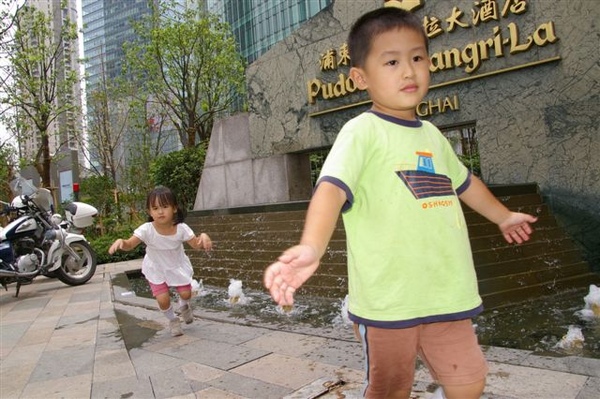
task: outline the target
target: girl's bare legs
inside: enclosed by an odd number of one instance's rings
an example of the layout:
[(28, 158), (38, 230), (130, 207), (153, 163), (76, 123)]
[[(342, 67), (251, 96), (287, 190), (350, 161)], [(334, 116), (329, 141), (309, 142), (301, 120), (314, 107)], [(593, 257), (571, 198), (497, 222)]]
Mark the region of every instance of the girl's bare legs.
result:
[(189, 301), (187, 300), (191, 299), (191, 290), (186, 290), (188, 291), (183, 291), (179, 292), (179, 294), (180, 298), (186, 301)]
[(186, 324), (189, 324), (193, 322), (193, 314), (192, 310), (191, 305), (189, 301), (192, 295), (190, 289), (185, 291), (178, 291), (180, 299), (179, 302), (179, 308), (182, 317)]
[(171, 293), (167, 292), (166, 293), (160, 294), (155, 297), (157, 301), (160, 310), (164, 312), (168, 310), (170, 308), (171, 304), (170, 298), (170, 294)]

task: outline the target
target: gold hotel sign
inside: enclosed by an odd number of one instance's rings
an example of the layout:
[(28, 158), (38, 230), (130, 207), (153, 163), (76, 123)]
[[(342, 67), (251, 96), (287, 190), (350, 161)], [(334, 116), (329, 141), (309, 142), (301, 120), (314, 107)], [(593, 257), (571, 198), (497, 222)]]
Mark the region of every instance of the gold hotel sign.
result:
[[(455, 6), (449, 15), (444, 18), (426, 15), (423, 20), (423, 26), (429, 38), (433, 39), (444, 34), (451, 34), (459, 29), (467, 29), (490, 24), (491, 30), (489, 37), (466, 45), (461, 48), (452, 48), (436, 52), (430, 55), (431, 63), (430, 70), (432, 74), (461, 68), (468, 75), (463, 78), (430, 86), (432, 89), (523, 68), (529, 67), (559, 60), (560, 56), (481, 74), (475, 74), (483, 63), (493, 58), (499, 58), (529, 51), (555, 43), (559, 40), (552, 21), (543, 23), (523, 39), (522, 33), (515, 22), (510, 22), (504, 30), (496, 23), (512, 15), (519, 16), (527, 12), (528, 8), (527, 0), (504, 0), (502, 4), (497, 0), (480, 0), (474, 2), (474, 8), (466, 12)], [(351, 78), (346, 73), (350, 65), (347, 44), (343, 43), (338, 49), (328, 49), (320, 56), (319, 65), (322, 72), (343, 70), (334, 82), (313, 78), (307, 82), (308, 104), (314, 104), (319, 100), (330, 100), (346, 96), (358, 90)], [(424, 102), (417, 107), (417, 111), (420, 116), (426, 116), (436, 112), (444, 112), (458, 109), (458, 97), (453, 97)], [(393, 0), (385, 2), (385, 6), (397, 6), (411, 11), (423, 6), (423, 0), (412, 0), (404, 1)], [(348, 106), (311, 113), (311, 117), (370, 102), (366, 101)]]

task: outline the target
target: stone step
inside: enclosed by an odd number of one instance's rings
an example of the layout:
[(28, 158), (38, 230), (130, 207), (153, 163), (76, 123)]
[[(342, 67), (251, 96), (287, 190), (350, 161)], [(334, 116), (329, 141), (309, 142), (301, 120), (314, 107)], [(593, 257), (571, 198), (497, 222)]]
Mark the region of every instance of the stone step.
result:
[[(551, 294), (564, 289), (583, 287), (600, 282), (600, 277), (591, 271), (588, 263), (584, 260), (582, 251), (557, 223), (548, 206), (543, 201), (536, 184), (523, 184), (503, 186), (490, 186), (492, 193), (511, 210), (529, 213), (538, 216), (539, 220), (534, 226), (535, 232), (530, 241), (521, 245), (508, 244), (500, 234), (497, 226), (468, 208), (464, 208), (481, 295), (487, 308), (492, 308)], [(294, 202), (284, 204), (190, 212), (186, 221), (195, 231), (209, 233), (214, 242), (214, 249), (210, 255), (197, 251), (188, 251), (197, 278), (203, 279), (204, 284), (227, 287), (231, 278), (241, 279), (246, 288), (262, 290), (262, 278), (265, 267), (272, 262), (288, 247), (297, 243), (301, 235), (308, 202)], [(343, 224), (340, 219), (317, 273), (299, 290), (298, 295), (310, 295), (342, 299), (347, 293), (346, 246)]]

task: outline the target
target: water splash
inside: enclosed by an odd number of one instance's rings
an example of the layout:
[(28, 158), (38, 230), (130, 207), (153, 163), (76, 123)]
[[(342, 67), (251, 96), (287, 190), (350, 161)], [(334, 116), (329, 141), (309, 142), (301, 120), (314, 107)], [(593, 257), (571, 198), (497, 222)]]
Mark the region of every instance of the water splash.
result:
[(200, 296), (202, 295), (206, 295), (206, 291), (204, 290), (203, 281), (201, 278), (198, 282), (198, 280), (193, 279), (191, 284), (192, 288), (191, 290), (192, 292), (192, 297)]
[(228, 302), (233, 305), (238, 304), (242, 305), (247, 303), (248, 301), (244, 294), (242, 287), (242, 281), (232, 278), (228, 287), (228, 296), (229, 294)]
[(600, 288), (593, 284), (589, 286), (589, 293), (584, 297), (585, 307), (576, 313), (580, 317), (585, 320), (589, 320), (600, 319)]
[(567, 334), (565, 334), (562, 338), (554, 347), (563, 350), (568, 354), (580, 353), (583, 348), (585, 339), (580, 327), (571, 325), (568, 330)]
[[(582, 299), (587, 293), (587, 288), (567, 290), (507, 307), (485, 311), (474, 319), (480, 344), (484, 345), (529, 350), (539, 354), (551, 356), (565, 356), (565, 351), (556, 346), (571, 325), (580, 327), (585, 339), (584, 347), (577, 356), (600, 358), (600, 316), (587, 320), (581, 318)], [(346, 306), (342, 298), (333, 299), (296, 295), (293, 309), (289, 312), (282, 312), (266, 292), (246, 289), (243, 296), (248, 299), (244, 306), (230, 304), (227, 297), (228, 292), (227, 288), (205, 285), (194, 300), (194, 308), (198, 309), (202, 308), (214, 312), (224, 312), (229, 317), (249, 323), (279, 325), (282, 329), (293, 328), (299, 325), (319, 328), (346, 329), (350, 326), (345, 320)], [(142, 278), (130, 278), (126, 288), (135, 292), (137, 296), (152, 298), (147, 282)], [(113, 284), (119, 285), (118, 280), (113, 280)], [(591, 313), (591, 305), (586, 306)]]

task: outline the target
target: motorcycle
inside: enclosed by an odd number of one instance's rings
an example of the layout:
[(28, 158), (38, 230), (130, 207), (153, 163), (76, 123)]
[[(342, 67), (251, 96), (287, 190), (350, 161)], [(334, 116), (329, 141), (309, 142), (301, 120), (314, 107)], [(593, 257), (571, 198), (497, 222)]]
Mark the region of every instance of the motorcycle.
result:
[(93, 206), (80, 202), (69, 203), (65, 208), (65, 221), (60, 214), (55, 214), (51, 192), (45, 188), (36, 188), (19, 176), (9, 183), (15, 197), (11, 203), (3, 203), (4, 207), (1, 213), (13, 218), (5, 227), (0, 228), (0, 284), (8, 291), (8, 284), (17, 283), (15, 297), (18, 297), (21, 286), (31, 284), (37, 276), (44, 275), (57, 278), (67, 285), (75, 286), (84, 284), (91, 279), (96, 270), (97, 262), (96, 254), (81, 232), (83, 228), (90, 226), (97, 211)]

